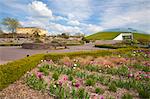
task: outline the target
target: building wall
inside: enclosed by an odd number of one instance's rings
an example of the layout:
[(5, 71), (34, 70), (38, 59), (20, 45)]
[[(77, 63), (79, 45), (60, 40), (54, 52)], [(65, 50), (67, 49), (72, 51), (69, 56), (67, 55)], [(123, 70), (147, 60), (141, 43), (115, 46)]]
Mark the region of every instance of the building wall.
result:
[(16, 33), (21, 34), (33, 34), (38, 28), (39, 32), (40, 30), (39, 35), (46, 35), (47, 33), (47, 31), (43, 29), (34, 27), (27, 27), (23, 28), (16, 28)]
[(132, 37), (131, 40), (133, 40), (133, 34), (131, 33), (122, 33), (120, 34), (115, 38), (112, 40), (123, 40), (123, 36), (131, 36)]

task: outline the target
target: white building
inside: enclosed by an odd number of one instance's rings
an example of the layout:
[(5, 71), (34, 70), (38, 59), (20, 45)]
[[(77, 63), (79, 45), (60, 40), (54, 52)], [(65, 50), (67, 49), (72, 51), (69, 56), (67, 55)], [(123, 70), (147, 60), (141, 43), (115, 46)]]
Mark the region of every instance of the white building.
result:
[(112, 40), (133, 40), (133, 34), (130, 32), (125, 32), (121, 33), (116, 37)]

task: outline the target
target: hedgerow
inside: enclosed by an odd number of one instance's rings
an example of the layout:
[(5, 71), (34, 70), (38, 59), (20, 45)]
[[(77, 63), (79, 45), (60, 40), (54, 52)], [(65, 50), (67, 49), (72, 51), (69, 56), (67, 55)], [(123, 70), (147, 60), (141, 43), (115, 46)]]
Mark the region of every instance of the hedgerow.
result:
[(10, 84), (17, 80), (22, 76), (28, 71), (29, 71), (35, 67), (36, 67), (39, 62), (43, 57), (43, 55), (41, 54), (37, 54), (39, 55), (30, 56), (32, 57), (27, 57), (23, 59), (18, 60), (13, 62), (7, 63), (9, 64), (0, 65), (0, 90), (1, 90), (6, 87)]

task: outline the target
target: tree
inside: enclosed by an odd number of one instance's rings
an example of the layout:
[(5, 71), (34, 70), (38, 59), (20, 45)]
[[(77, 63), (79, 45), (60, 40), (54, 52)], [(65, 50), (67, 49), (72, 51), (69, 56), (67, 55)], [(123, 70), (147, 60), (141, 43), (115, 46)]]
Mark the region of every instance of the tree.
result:
[(0, 27), (0, 33), (4, 33), (2, 29)]
[(69, 37), (69, 34), (65, 33), (63, 33), (59, 36), (66, 39), (70, 38)]
[(16, 28), (21, 26), (21, 25), (17, 19), (6, 17), (8, 18), (5, 18), (2, 20), (2, 24), (5, 26), (7, 26), (5, 27), (13, 33), (16, 31)]

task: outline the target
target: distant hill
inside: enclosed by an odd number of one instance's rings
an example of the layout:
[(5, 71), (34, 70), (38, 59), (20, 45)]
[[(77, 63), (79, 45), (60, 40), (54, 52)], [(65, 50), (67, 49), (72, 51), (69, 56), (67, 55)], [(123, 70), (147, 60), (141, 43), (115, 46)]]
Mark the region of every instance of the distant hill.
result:
[[(86, 37), (88, 40), (112, 40), (121, 33), (123, 32), (116, 32), (108, 31), (106, 32), (100, 32), (90, 35)], [(134, 39), (139, 40), (137, 39), (142, 39), (149, 40), (150, 42), (150, 34), (134, 33), (133, 32)], [(129, 32), (129, 31), (128, 30), (128, 32)]]

